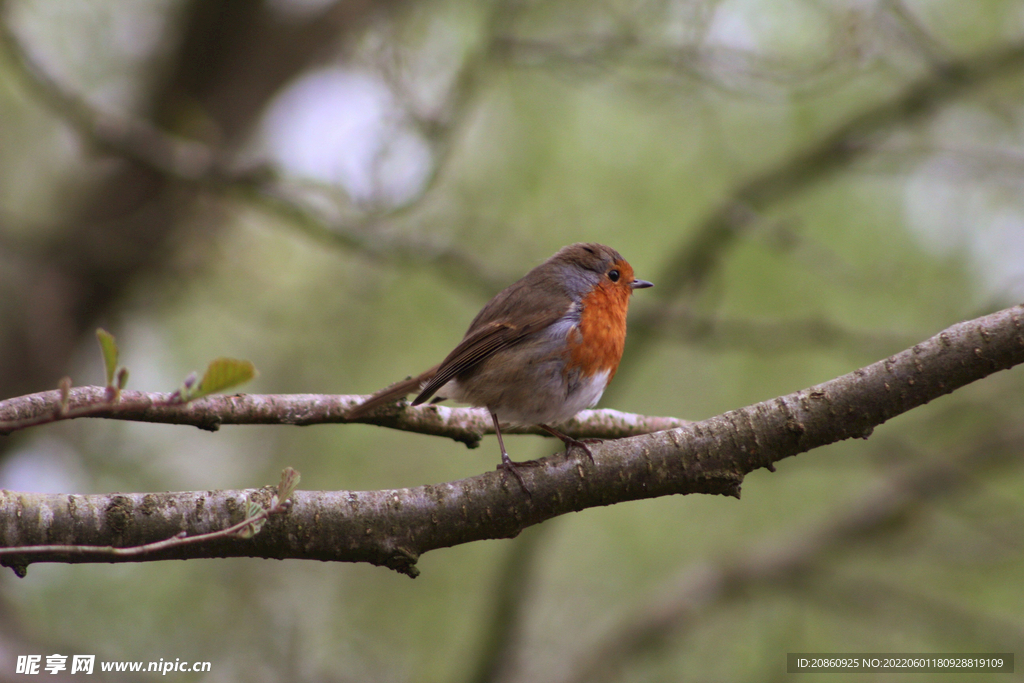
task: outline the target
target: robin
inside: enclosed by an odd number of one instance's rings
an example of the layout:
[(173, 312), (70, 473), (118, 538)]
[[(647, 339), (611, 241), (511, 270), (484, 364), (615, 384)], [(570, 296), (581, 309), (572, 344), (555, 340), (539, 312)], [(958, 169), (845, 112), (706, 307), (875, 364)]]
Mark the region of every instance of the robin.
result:
[(624, 346), (627, 308), (633, 290), (651, 287), (652, 283), (635, 278), (632, 268), (617, 251), (600, 244), (577, 243), (565, 247), (490, 300), (472, 321), (462, 341), (438, 366), (379, 391), (348, 412), (349, 420), (362, 417), (379, 407), (418, 391), (412, 405), (420, 405), (435, 395), (489, 410), (503, 459), (498, 468), (514, 475), (525, 492), (529, 492), (516, 466), (527, 464), (512, 462), (504, 446), (499, 424), (535, 424), (565, 443), (567, 454), (574, 445), (594, 461), (588, 445), (551, 427), (596, 404), (618, 368)]

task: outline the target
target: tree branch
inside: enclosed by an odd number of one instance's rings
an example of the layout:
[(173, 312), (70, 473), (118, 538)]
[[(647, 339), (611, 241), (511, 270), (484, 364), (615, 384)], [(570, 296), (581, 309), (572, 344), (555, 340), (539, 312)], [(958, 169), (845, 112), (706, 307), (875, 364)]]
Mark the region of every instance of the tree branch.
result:
[(670, 638), (680, 638), (715, 606), (749, 594), (749, 589), (761, 586), (791, 585), (820, 577), (820, 568), (837, 552), (849, 552), (861, 547), (864, 541), (905, 529), (906, 522), (917, 519), (913, 514), (924, 502), (952, 494), (972, 484), (974, 479), (968, 474), (1014, 463), (1024, 440), (1024, 434), (1019, 431), (990, 439), (951, 459), (942, 458), (904, 469), (872, 489), (841, 514), (785, 539), (773, 538), (741, 556), (698, 567), (655, 591), (617, 625), (579, 657), (565, 683), (591, 683), (614, 679), (626, 663), (665, 645)]
[[(66, 404), (59, 389), (0, 401), (0, 434), (65, 420), (87, 417), (194, 426), (211, 432), (226, 424), (298, 425), (360, 423), (449, 438), (475, 449), (483, 435), (495, 433), (487, 410), (430, 405), (412, 407), (402, 403), (386, 407), (353, 421), (346, 417), (347, 411), (365, 400), (368, 396), (303, 394), (285, 395), (215, 395), (184, 403), (176, 399), (174, 393), (145, 392), (121, 390), (117, 402), (111, 402), (111, 392), (105, 387), (88, 386), (69, 389)], [(654, 417), (603, 409), (582, 411), (565, 425), (565, 432), (578, 438), (612, 439), (649, 433), (688, 425), (690, 421), (669, 417)], [(537, 426), (511, 426), (502, 433), (551, 436)]]
[(94, 109), (76, 94), (68, 90), (30, 57), (7, 23), (0, 18), (0, 52), (15, 68), (11, 70), (27, 91), (71, 127), (84, 140), (109, 152), (122, 156), (175, 179), (190, 182), (208, 180), (226, 173), (225, 160), (220, 158), (213, 149), (201, 143), (172, 135), (157, 128), (148, 122), (138, 118), (110, 116)]
[[(306, 237), (339, 248), (359, 252), (372, 259), (399, 264), (430, 265), (443, 277), (461, 284), (467, 284), (489, 295), (503, 288), (506, 279), (454, 244), (413, 237), (381, 237), (372, 228), (412, 211), (428, 196), (443, 173), (454, 139), (471, 108), (485, 67), (489, 62), (498, 21), (493, 21), (482, 47), (467, 58), (454, 79), (444, 112), (431, 119), (427, 139), (437, 155), (429, 176), (418, 194), (402, 205), (388, 210), (364, 213), (349, 219), (329, 218), (298, 197), (294, 186), (280, 180), (278, 170), (265, 163), (240, 169), (224, 150), (166, 132), (145, 119), (129, 115), (111, 115), (91, 106), (87, 101), (55, 79), (29, 55), (0, 13), (0, 56), (6, 56), (14, 67), (13, 72), (28, 92), (74, 130), (82, 140), (98, 148), (134, 162), (171, 180), (244, 202), (287, 221), (287, 225), (304, 233)], [(326, 15), (344, 14), (346, 3), (337, 3)], [(505, 17), (500, 8), (493, 11), (494, 17)], [(324, 186), (324, 190), (338, 191), (338, 187)]]
[[(296, 492), (292, 509), (267, 521), (264, 532), (249, 540), (225, 539), (174, 548), (137, 558), (81, 556), (68, 553), (5, 557), (3, 562), (22, 571), (33, 561), (84, 562), (243, 556), (369, 562), (415, 576), (418, 556), (430, 550), (478, 540), (514, 537), (527, 527), (568, 512), (625, 501), (673, 494), (704, 493), (737, 496), (746, 473), (813, 448), (852, 437), (867, 438), (876, 425), (986, 376), (1024, 362), (1024, 304), (974, 320), (960, 323), (901, 353), (825, 383), (680, 428), (616, 440), (592, 447), (596, 465), (562, 455), (553, 456), (522, 472), (532, 496), (526, 497), (498, 471), (444, 484), (368, 492)], [(3, 492), (0, 498), (0, 547), (64, 544), (130, 546), (160, 541), (186, 530), (190, 534), (213, 532), (239, 522), (245, 500), (272, 496), (272, 489), (235, 491), (92, 495), (42, 494)]]
[(711, 315), (702, 315), (685, 308), (676, 308), (660, 311), (660, 327), (665, 335), (685, 340), (690, 345), (704, 347), (718, 351), (736, 349), (764, 355), (802, 352), (808, 350), (831, 348), (872, 357), (912, 344), (917, 337), (905, 332), (880, 331), (872, 332), (846, 328), (824, 317), (794, 318), (778, 320), (740, 319)]
[(755, 222), (765, 208), (823, 181), (875, 150), (891, 131), (927, 116), (941, 107), (998, 78), (1020, 72), (1024, 67), (1024, 42), (1017, 42), (976, 55), (936, 66), (928, 75), (909, 85), (900, 93), (853, 116), (802, 150), (739, 186), (694, 229), (692, 238), (673, 255), (658, 276), (658, 297), (666, 301), (689, 288), (698, 286), (715, 269), (729, 245)]

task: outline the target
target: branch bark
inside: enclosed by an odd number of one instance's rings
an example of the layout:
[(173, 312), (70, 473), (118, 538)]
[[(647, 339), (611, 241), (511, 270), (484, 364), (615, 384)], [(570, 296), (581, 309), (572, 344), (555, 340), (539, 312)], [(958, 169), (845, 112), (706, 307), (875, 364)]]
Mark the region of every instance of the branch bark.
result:
[[(478, 540), (514, 537), (527, 527), (559, 515), (596, 506), (672, 494), (703, 493), (737, 496), (746, 473), (813, 448), (852, 437), (867, 438), (876, 425), (986, 376), (1024, 362), (1024, 304), (974, 320), (960, 323), (901, 353), (822, 384), (683, 427), (609, 442), (592, 448), (596, 464), (557, 454), (522, 472), (532, 496), (524, 496), (516, 483), (495, 472), (444, 484), (383, 491), (298, 491), (291, 510), (269, 520), (263, 532), (249, 540), (223, 539), (177, 547), (140, 558), (81, 555), (73, 552), (3, 557), (2, 563), (23, 573), (30, 562), (103, 562), (238, 556), (371, 562), (415, 577), (417, 558), (426, 551)], [(273, 488), (255, 490), (83, 495), (0, 492), (0, 547), (64, 544), (130, 546), (155, 542), (185, 531), (190, 534), (213, 532), (241, 521), (249, 498), (267, 507)]]
[[(450, 438), (475, 449), (484, 435), (494, 433), (493, 424), (487, 410), (436, 405), (412, 406), (400, 404), (382, 408), (367, 416), (352, 420), (346, 417), (348, 410), (364, 401), (368, 396), (303, 394), (285, 395), (213, 395), (184, 404), (176, 401), (172, 393), (145, 392), (122, 390), (116, 403), (110, 400), (111, 392), (100, 385), (72, 388), (63, 404), (60, 389), (0, 401), (0, 435), (53, 422), (87, 417), (193, 426), (213, 432), (225, 424), (298, 425), (361, 423), (382, 426), (416, 433)], [(615, 439), (685, 426), (689, 421), (671, 417), (644, 416), (607, 409), (582, 411), (565, 425), (565, 432), (577, 438)], [(510, 426), (503, 433), (551, 436), (538, 426)]]
[[(884, 534), (895, 535), (917, 518), (913, 513), (925, 502), (950, 495), (976, 483), (971, 474), (1016, 463), (1024, 437), (1019, 430), (1011, 434), (1000, 434), (952, 458), (935, 459), (900, 471), (872, 489), (840, 514), (787, 537), (772, 538), (742, 555), (699, 566), (654, 591), (614, 627), (580, 655), (563, 683), (593, 683), (620, 678), (622, 667), (645, 654), (679, 640), (717, 606), (738, 598), (749, 599), (750, 590), (762, 586), (802, 586), (820, 576), (820, 570), (838, 553), (856, 552), (865, 542)], [(1002, 622), (989, 633), (1002, 635), (1005, 642), (1020, 639)], [(943, 620), (927, 620), (948, 625), (951, 620), (948, 612)], [(966, 622), (970, 617), (959, 615)]]

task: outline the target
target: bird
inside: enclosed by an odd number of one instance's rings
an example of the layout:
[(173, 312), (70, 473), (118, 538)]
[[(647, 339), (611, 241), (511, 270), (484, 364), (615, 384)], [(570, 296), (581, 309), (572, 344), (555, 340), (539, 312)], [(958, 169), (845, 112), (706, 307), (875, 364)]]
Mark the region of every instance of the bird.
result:
[(439, 364), (421, 374), (385, 387), (348, 411), (347, 418), (352, 421), (416, 392), (412, 405), (420, 405), (436, 395), (435, 401), (447, 398), (489, 410), (502, 456), (498, 469), (514, 475), (522, 489), (530, 495), (518, 467), (537, 463), (512, 461), (504, 445), (500, 425), (537, 425), (563, 442), (567, 452), (577, 446), (593, 462), (593, 456), (587, 444), (563, 433), (552, 426), (569, 420), (580, 411), (595, 406), (617, 369), (624, 349), (628, 303), (634, 290), (652, 287), (653, 283), (636, 278), (632, 267), (615, 249), (596, 243), (569, 244), (492, 298), (474, 318), (460, 343)]

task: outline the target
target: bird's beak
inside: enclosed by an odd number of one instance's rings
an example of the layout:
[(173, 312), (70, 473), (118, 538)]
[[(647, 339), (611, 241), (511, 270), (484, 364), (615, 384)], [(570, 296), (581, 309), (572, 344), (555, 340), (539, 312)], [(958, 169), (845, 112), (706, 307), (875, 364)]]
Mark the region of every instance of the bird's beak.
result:
[(630, 283), (631, 289), (639, 289), (652, 287), (654, 286), (652, 282), (636, 279)]

